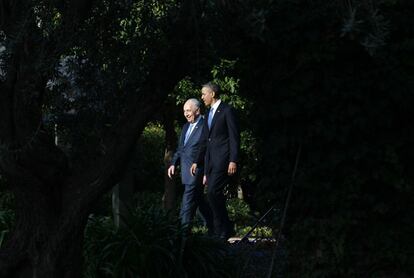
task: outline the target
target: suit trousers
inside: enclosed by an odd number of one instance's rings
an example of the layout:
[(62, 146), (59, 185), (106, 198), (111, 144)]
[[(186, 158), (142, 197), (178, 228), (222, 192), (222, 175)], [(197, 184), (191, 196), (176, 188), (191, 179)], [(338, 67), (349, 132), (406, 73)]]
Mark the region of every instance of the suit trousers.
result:
[(234, 232), (234, 228), (232, 223), (229, 219), (228, 214), (226, 207), (226, 200), (224, 194), (224, 190), (225, 186), (230, 182), (230, 178), (226, 172), (213, 172), (207, 175), (208, 193), (207, 192), (209, 202), (211, 206), (213, 212), (214, 222), (214, 226), (216, 235), (221, 238), (228, 239)]
[(192, 184), (184, 184), (184, 191), (183, 195), (180, 216), (182, 225), (189, 227), (194, 216), (197, 208), (198, 207), (202, 217), (203, 218), (208, 229), (209, 233), (213, 233), (214, 229), (213, 214), (211, 209), (204, 197), (204, 193), (203, 191), (204, 187), (200, 182), (196, 182)]

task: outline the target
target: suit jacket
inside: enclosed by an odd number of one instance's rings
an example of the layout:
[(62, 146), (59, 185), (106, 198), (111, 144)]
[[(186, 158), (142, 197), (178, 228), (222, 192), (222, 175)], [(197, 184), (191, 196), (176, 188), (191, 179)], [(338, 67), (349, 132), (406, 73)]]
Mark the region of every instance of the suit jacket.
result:
[(202, 177), (203, 172), (203, 168), (199, 167), (195, 176), (191, 176), (190, 170), (192, 163), (196, 160), (199, 153), (202, 132), (204, 128), (205, 119), (201, 116), (199, 121), (193, 130), (185, 145), (184, 146), (184, 142), (185, 136), (190, 125), (188, 122), (183, 126), (178, 145), (177, 149), (172, 158), (170, 165), (174, 165), (176, 166), (180, 164), (181, 168), (181, 178), (183, 184), (191, 184)]
[[(214, 115), (210, 128), (208, 128), (207, 120), (204, 121), (204, 127), (202, 137), (202, 144), (200, 148), (200, 152), (196, 162), (198, 164), (204, 164), (204, 170), (205, 174), (213, 172), (227, 172), (228, 168), (229, 162), (238, 162), (240, 145), (240, 133), (237, 119), (233, 108), (225, 103), (221, 102)], [(209, 112), (207, 110), (206, 119)]]

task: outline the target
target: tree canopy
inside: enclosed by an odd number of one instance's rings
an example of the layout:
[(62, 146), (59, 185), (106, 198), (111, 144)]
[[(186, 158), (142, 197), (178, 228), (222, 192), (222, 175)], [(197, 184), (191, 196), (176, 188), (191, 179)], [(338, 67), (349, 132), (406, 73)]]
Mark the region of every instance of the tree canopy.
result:
[(181, 111), (180, 103), (190, 95), (196, 96), (199, 84), (214, 78), (225, 90), (224, 98), (238, 109), (244, 134), (241, 178), (255, 188), (255, 208), (262, 212), (274, 204), (282, 209), (291, 180), (294, 164), (298, 162), (285, 230), (289, 251), (290, 275), (301, 277), (367, 277), (409, 275), (413, 273), (412, 235), (413, 174), (411, 167), (413, 132), (411, 125), (414, 83), (412, 2), (404, 0), (324, 1), (269, 0), (251, 1), (226, 0), (208, 1), (16, 1), (0, 0), (0, 176), (14, 196), (15, 224), (9, 238), (0, 250), (0, 277), (80, 277), (81, 252), (85, 225), (91, 209), (119, 180), (125, 170), (137, 141), (148, 122), (158, 118), (166, 111)]

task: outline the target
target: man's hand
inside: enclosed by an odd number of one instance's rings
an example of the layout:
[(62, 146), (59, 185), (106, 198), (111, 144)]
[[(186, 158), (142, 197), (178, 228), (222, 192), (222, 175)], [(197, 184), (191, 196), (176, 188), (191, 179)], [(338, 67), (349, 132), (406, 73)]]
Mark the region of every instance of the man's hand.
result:
[(195, 163), (193, 163), (190, 169), (191, 175), (194, 176), (195, 176), (197, 168), (197, 164)]
[(230, 162), (228, 168), (228, 175), (232, 176), (233, 175), (236, 173), (237, 169), (237, 164), (234, 162)]
[(207, 186), (207, 178), (205, 174), (203, 177), (203, 185)]
[(167, 173), (169, 178), (172, 179), (172, 177), (175, 173), (175, 166), (173, 165), (171, 165), (168, 169)]

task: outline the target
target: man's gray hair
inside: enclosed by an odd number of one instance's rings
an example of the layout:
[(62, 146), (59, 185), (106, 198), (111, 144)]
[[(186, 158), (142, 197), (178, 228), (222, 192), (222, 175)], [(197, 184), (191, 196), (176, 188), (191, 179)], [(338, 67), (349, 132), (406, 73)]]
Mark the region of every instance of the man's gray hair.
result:
[(198, 99), (194, 98), (191, 98), (186, 101), (188, 102), (192, 102), (195, 106), (195, 107), (199, 109), (201, 107), (201, 103)]

